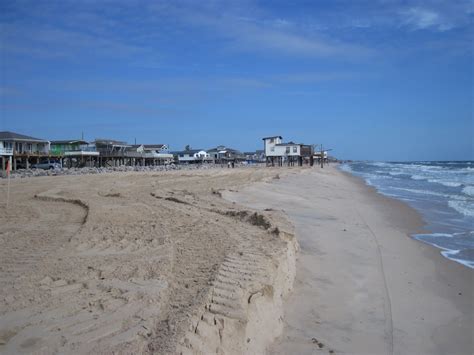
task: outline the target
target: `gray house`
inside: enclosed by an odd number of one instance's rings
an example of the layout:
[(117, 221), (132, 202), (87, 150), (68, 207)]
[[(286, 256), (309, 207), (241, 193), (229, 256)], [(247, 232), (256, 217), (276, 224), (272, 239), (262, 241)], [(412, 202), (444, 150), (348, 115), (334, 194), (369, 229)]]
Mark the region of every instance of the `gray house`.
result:
[(30, 164), (35, 163), (39, 163), (40, 159), (45, 158), (51, 158), (50, 149), (50, 142), (47, 140), (37, 138), (13, 132), (5, 131), (0, 131), (0, 155), (2, 158), (2, 169), (5, 169), (6, 161), (12, 156), (12, 169), (15, 170), (19, 168), (29, 168)]
[(217, 163), (236, 162), (245, 160), (245, 155), (238, 150), (221, 145), (211, 149), (207, 150), (207, 152), (216, 164)]

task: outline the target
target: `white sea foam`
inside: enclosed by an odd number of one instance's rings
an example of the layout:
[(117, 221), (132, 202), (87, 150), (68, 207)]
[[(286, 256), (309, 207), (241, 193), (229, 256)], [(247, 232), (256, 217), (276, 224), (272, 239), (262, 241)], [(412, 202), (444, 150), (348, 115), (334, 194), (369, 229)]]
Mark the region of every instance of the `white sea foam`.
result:
[(443, 246), (433, 242), (429, 237), (442, 237), (451, 238), (455, 235), (460, 233), (451, 234), (441, 233), (433, 233), (431, 234), (425, 234), (413, 235), (414, 238), (418, 240), (423, 242), (428, 243), (442, 250), (441, 253), (444, 257), (462, 264), (470, 268), (474, 268), (474, 261), (467, 260), (457, 257), (461, 250), (456, 250), (447, 248)]
[(472, 201), (452, 200), (448, 201), (449, 206), (465, 216), (469, 216), (474, 217), (474, 202)]
[(391, 171), (393, 172), (389, 172), (389, 175), (395, 176), (406, 175), (408, 174), (405, 172)]
[(427, 180), (428, 178), (429, 177), (418, 175), (413, 175), (410, 177), (414, 180)]
[(342, 164), (340, 167), (341, 170), (343, 171), (352, 173), (353, 171), (349, 164)]
[(384, 162), (371, 162), (370, 164), (374, 166), (383, 167), (385, 167), (393, 165), (393, 164), (388, 163)]
[(465, 194), (470, 196), (474, 196), (474, 186), (468, 185), (469, 186), (465, 186), (462, 191)]
[(450, 187), (458, 187), (462, 186), (462, 183), (458, 182), (449, 181), (445, 181), (437, 179), (428, 179), (428, 182), (437, 183), (438, 183), (445, 186)]
[(442, 193), (428, 190), (423, 190), (407, 188), (393, 187), (392, 188), (392, 189), (397, 190), (409, 192), (417, 194), (426, 195), (430, 195), (435, 196), (442, 197), (455, 200), (465, 201), (467, 199), (463, 196), (447, 194)]
[(438, 237), (452, 238), (454, 235), (455, 234), (441, 233), (433, 233), (429, 234), (424, 234), (420, 236)]
[(460, 258), (456, 258), (456, 257), (460, 252), (460, 250), (445, 250), (440, 253), (444, 256), (444, 257), (462, 264), (472, 269), (474, 269), (474, 262), (466, 260)]

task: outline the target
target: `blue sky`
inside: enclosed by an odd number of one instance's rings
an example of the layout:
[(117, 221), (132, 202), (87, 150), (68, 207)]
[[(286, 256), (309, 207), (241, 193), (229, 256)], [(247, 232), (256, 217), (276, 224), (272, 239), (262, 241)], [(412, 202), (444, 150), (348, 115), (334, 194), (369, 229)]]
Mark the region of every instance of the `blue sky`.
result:
[(0, 1), (0, 128), (49, 139), (79, 138), (83, 131), (86, 139), (104, 137), (144, 143), (168, 143), (172, 149), (182, 149), (187, 143), (196, 148), (207, 148), (222, 144), (246, 151), (261, 148), (261, 137), (277, 134), (288, 140), (325, 145), (334, 149), (334, 155), (347, 159), (398, 160), (433, 160), (474, 159), (473, 138), (473, 1), (392, 1), (388, 0), (258, 1), (105, 1), (36, 1)]

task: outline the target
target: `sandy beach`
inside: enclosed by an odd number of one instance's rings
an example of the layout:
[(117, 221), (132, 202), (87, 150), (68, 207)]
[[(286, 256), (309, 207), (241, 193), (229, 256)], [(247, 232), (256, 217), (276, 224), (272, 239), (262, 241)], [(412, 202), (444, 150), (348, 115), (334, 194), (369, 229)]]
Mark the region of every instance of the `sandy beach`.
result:
[[(473, 308), (473, 271), (444, 258), (433, 248), (411, 239), (407, 234), (421, 229), (424, 224), (416, 212), (400, 202), (381, 196), (358, 180), (332, 167), (324, 168), (256, 168), (218, 169), (149, 173), (115, 173), (100, 175), (42, 177), (11, 181), (12, 203), (0, 216), (0, 280), (0, 353), (185, 353), (194, 354), (289, 353), (472, 354)], [(2, 193), (7, 182), (1, 180)]]
[[(277, 212), (256, 213), (239, 207), (221, 197), (221, 190), (238, 188), (253, 182), (273, 178), (277, 173), (264, 169), (211, 169), (162, 173), (141, 173), (50, 177), (15, 180), (11, 183), (11, 203), (8, 209), (2, 209), (0, 239), (0, 354), (34, 353), (227, 353), (262, 352), (268, 343), (281, 332), (282, 298), (290, 291), (293, 281), (296, 244), (290, 224)], [(259, 328), (268, 328), (275, 322), (281, 324), (272, 331), (259, 334)], [(1, 181), (3, 193), (7, 181)]]
[(297, 263), (297, 272), (294, 291), (285, 307), (285, 328), (282, 335), (268, 351), (274, 354), (352, 353), (358, 354), (473, 354), (473, 271), (441, 256), (439, 250), (412, 239), (409, 234), (422, 230), (423, 222), (415, 211), (401, 202), (382, 196), (359, 180), (330, 166), (323, 169), (314, 169), (308, 174), (293, 176), (269, 183), (254, 184), (237, 194), (231, 193), (229, 198), (244, 205), (262, 209), (270, 208), (283, 211), (294, 224), (301, 249)]

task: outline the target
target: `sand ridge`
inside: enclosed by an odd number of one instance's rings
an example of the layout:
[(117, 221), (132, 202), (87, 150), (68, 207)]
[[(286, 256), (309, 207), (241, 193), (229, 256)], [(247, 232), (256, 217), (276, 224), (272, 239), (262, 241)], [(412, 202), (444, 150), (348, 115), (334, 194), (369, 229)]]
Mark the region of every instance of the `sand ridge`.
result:
[[(252, 337), (262, 317), (251, 318), (266, 307), (281, 308), (282, 299), (291, 288), (296, 246), (290, 224), (280, 215), (271, 211), (257, 214), (227, 201), (220, 196), (225, 189), (234, 190), (256, 181), (275, 178), (275, 172), (270, 169), (212, 169), (183, 172), (109, 174), (105, 176), (78, 176), (44, 177), (12, 182), (13, 203), (7, 213), (0, 216), (2, 249), (0, 276), (5, 287), (0, 291), (0, 352), (5, 353), (57, 352), (94, 353), (174, 353), (178, 351), (194, 353), (205, 352), (237, 352), (243, 349), (263, 349), (275, 334)], [(211, 349), (202, 346), (212, 340), (215, 346)], [(235, 330), (240, 331), (241, 337), (235, 337)]]

